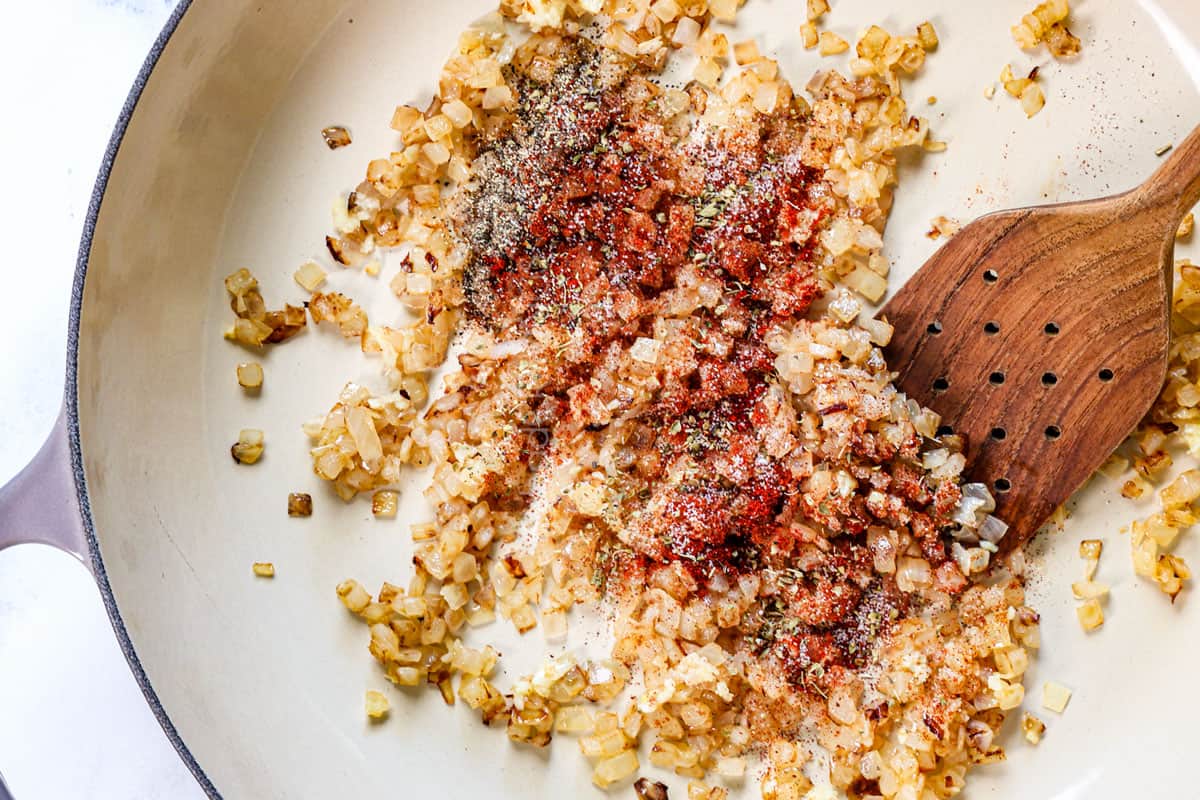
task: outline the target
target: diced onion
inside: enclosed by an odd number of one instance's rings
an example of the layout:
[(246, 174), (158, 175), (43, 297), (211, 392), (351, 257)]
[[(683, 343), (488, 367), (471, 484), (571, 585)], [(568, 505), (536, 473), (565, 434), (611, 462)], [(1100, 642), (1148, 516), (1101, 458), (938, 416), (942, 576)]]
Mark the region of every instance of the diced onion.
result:
[(381, 490), (375, 492), (372, 497), (372, 513), (377, 518), (394, 518), (397, 514), (399, 498), (399, 493), (391, 490)]
[(984, 519), (979, 528), (978, 534), (981, 539), (996, 544), (1005, 536), (1008, 530), (1009, 526), (1004, 522), (998, 518), (989, 514)]
[(374, 690), (368, 690), (365, 695), (365, 708), (367, 716), (371, 719), (376, 720), (381, 719), (387, 715), (390, 707), (390, 703), (387, 697), (383, 694)]
[(316, 291), (326, 280), (327, 274), (321, 267), (314, 262), (309, 261), (299, 267), (294, 274), (294, 280), (303, 288), (310, 293)]
[(231, 448), (231, 455), (237, 463), (250, 465), (256, 463), (261, 457), (264, 451), (264, 435), (262, 431), (257, 429), (244, 429), (239, 432), (238, 440)]
[(1053, 681), (1049, 681), (1044, 684), (1041, 703), (1044, 708), (1059, 713), (1063, 713), (1073, 693), (1066, 687)]
[(639, 762), (636, 752), (632, 750), (625, 750), (617, 755), (604, 759), (597, 764), (593, 774), (593, 781), (599, 788), (605, 788), (634, 774), (639, 769)]
[(238, 364), (236, 370), (238, 382), (243, 388), (252, 389), (260, 389), (263, 383), (263, 370), (260, 364), (256, 362)]
[(312, 513), (312, 498), (310, 494), (304, 493), (292, 493), (288, 494), (287, 511), (289, 517), (309, 517)]

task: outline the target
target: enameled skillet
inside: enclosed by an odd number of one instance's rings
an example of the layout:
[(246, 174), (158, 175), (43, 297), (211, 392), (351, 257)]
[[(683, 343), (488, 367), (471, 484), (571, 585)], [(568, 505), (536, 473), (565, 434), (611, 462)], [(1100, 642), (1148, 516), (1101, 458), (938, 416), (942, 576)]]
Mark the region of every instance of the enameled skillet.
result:
[[(262, 357), (268, 380), (261, 398), (241, 395), (232, 368), (247, 356), (220, 337), (229, 313), (220, 277), (244, 265), (260, 276), (268, 302), (299, 298), (290, 274), (302, 261), (320, 255), (334, 195), (356, 184), (368, 159), (393, 149), (387, 122), (395, 103), (426, 101), (458, 31), (490, 8), (486, 0), (432, 4), (410, 0), (183, 0), (157, 41), (130, 95), (101, 168), (82, 241), (73, 295), (64, 413), (45, 447), (26, 471), (0, 492), (0, 546), (40, 540), (77, 554), (93, 572), (124, 652), (162, 726), (207, 793), (228, 798), (420, 796), (557, 798), (591, 793), (587, 766), (568, 743), (542, 753), (517, 748), (429, 695), (404, 696), (387, 686), (367, 654), (363, 628), (345, 616), (332, 590), (347, 575), (369, 585), (405, 576), (407, 526), (373, 521), (362, 503), (344, 505), (311, 474), (300, 422), (327, 409), (344, 381), (370, 378), (377, 370), (336, 338), (312, 332)], [(1200, 19), (1191, 0), (1088, 0), (1072, 14), (1086, 50), (1074, 65), (1045, 64), (1048, 107), (1031, 121), (1001, 92), (990, 102), (983, 94), (1005, 63), (1037, 63), (1016, 49), (1007, 30), (1034, 2), (970, 3), (930, 0), (918, 4), (841, 0), (829, 23), (846, 36), (875, 21), (899, 30), (932, 18), (943, 42), (907, 95), (951, 145), (946, 154), (907, 168), (888, 236), (895, 287), (937, 246), (922, 235), (935, 214), (969, 218), (996, 208), (1100, 195), (1132, 185), (1155, 166), (1157, 148), (1181, 136), (1200, 113)], [(1191, 797), (1200, 703), (1190, 677), (1200, 652), (1197, 610), (1186, 594), (1174, 607), (1131, 575), (1120, 528), (1142, 510), (1117, 497), (1113, 487), (1096, 482), (1083, 493), (1067, 529), (1036, 546), (1033, 602), (1043, 611), (1044, 649), (1028, 682), (1033, 709), (1046, 678), (1072, 686), (1075, 697), (1037, 749), (1013, 741), (1008, 763), (975, 772), (971, 798)], [(798, 32), (802, 3), (750, 0), (735, 36), (756, 35), (798, 84), (825, 62), (801, 48)], [(1068, 585), (1082, 569), (1074, 551), (1080, 537), (1108, 541), (1100, 577), (1115, 586), (1108, 621), (1099, 635), (1087, 638), (1076, 626)], [(227, 449), (243, 426), (266, 430), (268, 454), (256, 468), (238, 468)], [(364, 688), (394, 691), (391, 721), (369, 727), (361, 711)], [(290, 491), (310, 491), (318, 508), (309, 520), (288, 520), (284, 504)], [(330, 123), (350, 127), (355, 144), (330, 153), (318, 133)], [(334, 278), (358, 299), (372, 298), (373, 278), (347, 273)], [(497, 629), (506, 657), (518, 666), (538, 660), (540, 646), (517, 648)], [(277, 564), (275, 581), (255, 580), (249, 566), (265, 559)], [(373, 317), (395, 312), (382, 290), (367, 305)], [(423, 514), (415, 488), (406, 515)]]

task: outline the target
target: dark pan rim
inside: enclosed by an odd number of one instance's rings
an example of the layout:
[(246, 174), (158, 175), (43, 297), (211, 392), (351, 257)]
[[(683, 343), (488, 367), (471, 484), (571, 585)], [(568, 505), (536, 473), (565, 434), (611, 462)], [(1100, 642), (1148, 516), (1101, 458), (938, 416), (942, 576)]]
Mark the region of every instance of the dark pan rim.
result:
[(70, 307), (66, 369), (65, 404), (71, 464), (92, 571), (121, 649), (154, 715), (177, 752), (207, 795), (217, 800), (222, 797), (178, 733), (150, 682), (136, 652), (115, 600), (99, 550), (90, 505), (82, 459), (78, 407), (78, 358), (81, 309), (90, 253), (98, 217), (113, 167), (126, 131), (155, 66), (191, 4), (191, 0), (180, 0), (152, 46), (129, 92), (107, 146), (90, 200), (78, 253)]

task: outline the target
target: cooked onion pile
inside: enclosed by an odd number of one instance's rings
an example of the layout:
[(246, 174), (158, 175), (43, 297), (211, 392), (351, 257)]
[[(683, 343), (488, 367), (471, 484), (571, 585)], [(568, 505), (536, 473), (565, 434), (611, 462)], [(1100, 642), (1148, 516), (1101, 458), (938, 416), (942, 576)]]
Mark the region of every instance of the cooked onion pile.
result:
[(225, 286), (230, 298), (231, 307), (235, 314), (235, 321), (225, 332), (225, 338), (248, 347), (259, 347), (265, 344), (275, 344), (285, 342), (303, 330), (307, 323), (306, 309), (288, 304), (281, 311), (269, 311), (259, 290), (257, 279), (244, 267), (226, 277)]
[[(1012, 36), (1020, 48), (1031, 51), (1044, 42), (1051, 56), (1060, 61), (1072, 59), (1079, 54), (1082, 48), (1081, 41), (1067, 28), (1067, 20), (1070, 13), (1069, 0), (1047, 0), (1022, 17), (1021, 21), (1011, 28)], [(1041, 69), (1040, 65), (1033, 67), (1026, 76), (1019, 77), (1014, 74), (1011, 64), (1006, 64), (1001, 73), (999, 82), (1009, 95), (1019, 100), (1024, 111), (1030, 119), (1045, 106), (1045, 96), (1041, 85), (1037, 82)], [(995, 87), (990, 85), (985, 92), (989, 100), (994, 95)]]
[[(1182, 446), (1193, 456), (1200, 457), (1200, 268), (1185, 260), (1176, 263), (1171, 343), (1167, 377), (1163, 389), (1145, 421), (1099, 471), (1113, 478), (1124, 477), (1131, 467), (1135, 473), (1125, 481), (1122, 494), (1131, 499), (1141, 496), (1156, 483), (1164, 483), (1174, 462), (1169, 449)], [(1173, 602), (1193, 575), (1182, 557), (1173, 552), (1179, 537), (1200, 519), (1194, 506), (1200, 498), (1200, 470), (1188, 469), (1175, 476), (1159, 490), (1160, 509), (1131, 525), (1129, 533), (1134, 573), (1153, 581)]]
[[(386, 584), (373, 595), (352, 579), (336, 588), (343, 603), (370, 626), (370, 650), (394, 684), (435, 686), (448, 704), (461, 700), (518, 742), (545, 747), (556, 734), (575, 736), (601, 788), (627, 780), (649, 763), (690, 779), (689, 797), (719, 799), (757, 757), (765, 765), (764, 798), (799, 798), (818, 782), (861, 797), (944, 798), (959, 792), (971, 765), (1004, 758), (994, 738), (1006, 714), (1023, 702), (1021, 679), (1037, 641), (1037, 615), (1025, 605), (1020, 580), (989, 562), (1004, 531), (985, 486), (962, 483), (962, 441), (937, 434), (938, 416), (897, 392), (881, 353), (892, 329), (862, 311), (887, 290), (881, 235), (891, 204), (898, 148), (942, 149), (900, 97), (900, 78), (919, 69), (938, 37), (927, 22), (911, 37), (871, 28), (856, 45), (851, 77), (819, 72), (801, 98), (751, 43), (731, 46), (709, 23), (734, 17), (737, 0), (659, 0), (651, 4), (552, 1), (504, 4), (502, 11), (534, 32), (518, 42), (498, 15), (463, 34), (429, 109), (398, 108), (392, 120), (403, 146), (369, 165), (366, 179), (338, 209), (329, 251), (342, 265), (368, 268), (377, 249), (400, 248), (404, 262), (390, 286), (417, 317), (407, 328), (372, 325), (349, 298), (315, 292), (308, 309), (381, 358), (388, 392), (348, 385), (329, 414), (309, 424), (314, 468), (345, 499), (370, 491), (382, 515), (396, 512), (391, 486), (409, 466), (430, 468), (434, 519), (412, 526), (415, 568), (406, 586)], [(523, 633), (540, 626), (549, 642), (562, 641), (577, 604), (613, 610), (615, 647), (598, 661), (560, 654), (508, 688), (493, 683), (498, 656), (476, 629), (502, 617)], [(696, 80), (680, 90), (650, 80), (680, 48), (699, 56)], [(457, 363), (429, 406), (428, 373), (445, 362), (454, 334), (461, 334)], [(639, 796), (666, 797), (665, 785), (639, 779)], [(723, 64), (732, 54), (742, 70), (722, 82)], [(314, 291), (323, 274), (296, 277)], [(598, 11), (606, 22), (579, 33)]]
[(1059, 60), (1077, 55), (1081, 48), (1080, 40), (1072, 34), (1065, 24), (1070, 13), (1069, 0), (1047, 0), (1022, 17), (1021, 21), (1011, 29), (1012, 35), (1019, 46), (1024, 49), (1035, 49), (1040, 42), (1045, 42), (1051, 55)]

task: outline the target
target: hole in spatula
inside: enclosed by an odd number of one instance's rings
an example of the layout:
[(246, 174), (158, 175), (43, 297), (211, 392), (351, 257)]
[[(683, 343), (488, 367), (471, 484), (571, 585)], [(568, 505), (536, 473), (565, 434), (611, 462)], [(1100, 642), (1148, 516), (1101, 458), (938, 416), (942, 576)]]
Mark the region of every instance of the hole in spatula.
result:
[(1060, 428), (1054, 424), (1045, 428), (1044, 434), (1047, 439), (1052, 441), (1059, 439), (1062, 433)]
[(1053, 322), (1048, 322), (1044, 327), (1044, 333), (1049, 336), (1056, 336), (1060, 332), (1060, 328), (1057, 324)]
[(1041, 378), (1041, 382), (1044, 386), (1049, 387), (1056, 385), (1058, 381), (1058, 378), (1056, 374), (1052, 372), (1045, 372)]
[(998, 442), (1004, 441), (1006, 439), (1007, 435), (1006, 429), (1002, 427), (996, 427), (991, 430), (990, 435), (991, 439)]
[(999, 478), (994, 481), (993, 486), (996, 492), (1002, 494), (1006, 493), (1011, 490), (1011, 484), (1009, 480), (1005, 478)]
[(927, 333), (930, 335), (937, 335), (941, 333), (943, 329), (941, 324), (937, 321), (929, 323), (927, 327)]
[(941, 393), (947, 391), (950, 386), (949, 380), (945, 376), (937, 378), (933, 381), (932, 388), (935, 393)]
[(1000, 332), (1000, 328), (999, 324), (993, 321), (990, 321), (984, 324), (984, 330), (987, 335), (994, 335)]
[(983, 273), (983, 277), (984, 281), (990, 284), (997, 282), (999, 277), (998, 273), (995, 270), (989, 269)]
[(994, 371), (989, 376), (989, 383), (996, 386), (1003, 385), (1006, 379), (1005, 373), (1000, 371)]
[(1114, 377), (1114, 371), (1108, 368), (1102, 368), (1098, 373), (1098, 378), (1103, 382), (1107, 382), (1111, 381)]

